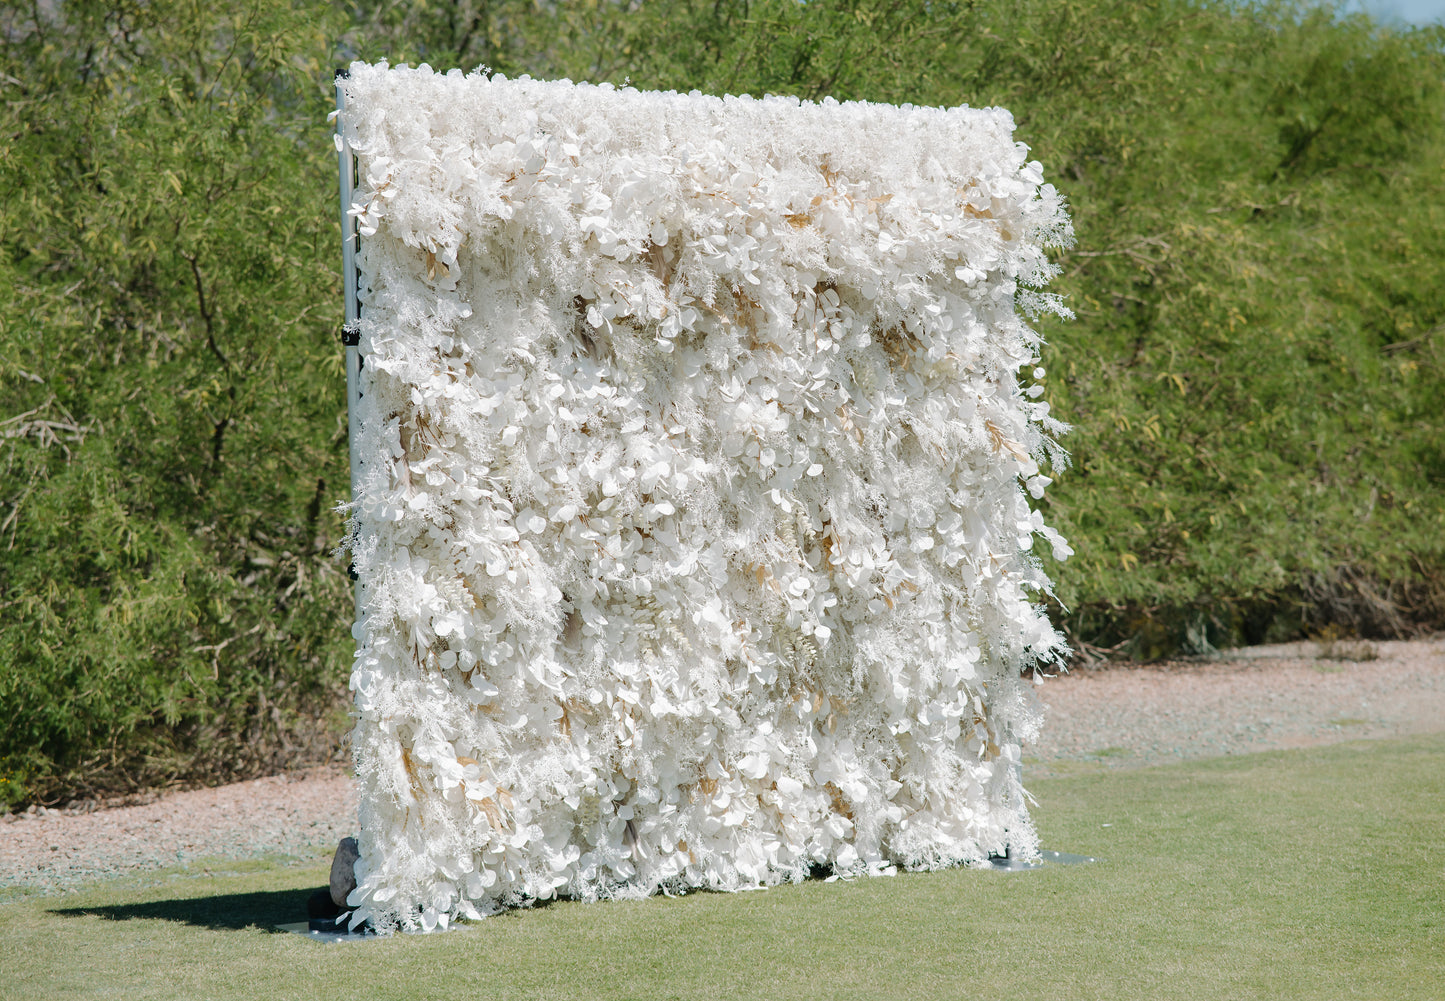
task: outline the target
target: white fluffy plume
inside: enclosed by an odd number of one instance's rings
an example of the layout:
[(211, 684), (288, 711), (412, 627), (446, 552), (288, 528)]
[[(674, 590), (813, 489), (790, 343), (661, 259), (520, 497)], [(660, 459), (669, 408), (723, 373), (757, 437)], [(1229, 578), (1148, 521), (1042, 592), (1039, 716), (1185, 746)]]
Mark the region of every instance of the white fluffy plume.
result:
[(680, 95), (354, 64), (341, 129), (357, 156), (365, 396), (350, 543), (364, 590), (354, 675), (362, 853), (353, 916), (387, 926), (431, 926), (558, 894), (591, 899), (697, 887), (731, 889), (801, 878), (818, 866), (847, 875), (978, 862), (1007, 843), (1027, 855), (1037, 846), (1012, 763), (1040, 716), (1020, 670), (1058, 657), (1063, 645), (1038, 604), (1049, 584), (1032, 552), (1037, 537), (1061, 560), (1069, 547), (1029, 505), (1050, 482), (1039, 463), (1062, 456), (1050, 438), (1063, 430), (1037, 399), (1038, 338), (1019, 313), (1064, 309), (1041, 288), (1055, 273), (1043, 250), (1072, 239), (1062, 200), (1014, 140), (1008, 112)]

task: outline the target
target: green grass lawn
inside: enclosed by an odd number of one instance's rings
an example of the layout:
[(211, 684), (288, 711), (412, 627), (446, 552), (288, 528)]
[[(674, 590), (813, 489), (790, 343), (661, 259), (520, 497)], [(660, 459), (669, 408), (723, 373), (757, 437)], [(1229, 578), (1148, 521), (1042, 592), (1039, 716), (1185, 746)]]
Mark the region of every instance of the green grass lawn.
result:
[(0, 905), (0, 998), (184, 998), (748, 998), (1387, 999), (1445, 999), (1445, 734), (1039, 781), (1035, 812), (1047, 848), (1099, 856), (1101, 863), (1008, 874), (964, 870), (784, 887), (764, 892), (590, 905), (563, 903), (507, 914), (454, 933), (329, 946), (270, 929), (275, 922), (301, 920), (308, 892), (326, 880), (325, 863), (261, 863), (208, 876), (192, 870), (100, 885), (63, 896), (22, 896)]

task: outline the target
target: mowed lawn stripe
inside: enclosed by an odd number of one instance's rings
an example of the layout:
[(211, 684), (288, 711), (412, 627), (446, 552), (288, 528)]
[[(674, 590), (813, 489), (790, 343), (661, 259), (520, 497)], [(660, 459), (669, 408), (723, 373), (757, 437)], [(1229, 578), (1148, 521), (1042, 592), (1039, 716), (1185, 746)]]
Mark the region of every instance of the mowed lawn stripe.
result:
[(298, 919), (308, 891), (326, 880), (325, 865), (271, 866), (209, 877), (184, 873), (94, 886), (63, 896), (21, 898), (0, 906), (0, 996), (19, 999), (69, 997), (333, 999), (363, 992), (375, 998), (1106, 998), (1110, 999), (1333, 998), (1439, 999), (1445, 990), (1445, 744), (1445, 735), (1356, 743), (1037, 782), (1035, 815), (1048, 847), (1101, 857), (1099, 863), (1012, 874), (958, 870), (847, 882), (813, 882), (761, 892), (587, 905), (564, 902), (502, 915), (455, 933), (330, 946), (270, 931), (270, 923)]

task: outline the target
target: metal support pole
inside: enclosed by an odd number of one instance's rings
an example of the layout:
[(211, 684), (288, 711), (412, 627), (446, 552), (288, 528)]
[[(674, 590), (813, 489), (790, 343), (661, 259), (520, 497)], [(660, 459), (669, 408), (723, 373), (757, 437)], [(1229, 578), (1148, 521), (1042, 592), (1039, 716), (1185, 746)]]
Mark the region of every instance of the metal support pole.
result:
[[(360, 377), (363, 357), (359, 349), (360, 322), (359, 287), (360, 274), (356, 264), (356, 253), (359, 248), (359, 236), (355, 217), (350, 212), (357, 167), (356, 158), (345, 138), (344, 119), (346, 100), (343, 82), (350, 75), (347, 69), (338, 69), (335, 80), (337, 134), (342, 137), (339, 146), (339, 184), (342, 245), (342, 270), (345, 306), (345, 320), (342, 333), (347, 381), (348, 433), (351, 487), (351, 498), (355, 501), (363, 465), (358, 446), (359, 417), (357, 404), (363, 396)], [(362, 584), (353, 571), (354, 587), (354, 619), (357, 624), (361, 623)]]

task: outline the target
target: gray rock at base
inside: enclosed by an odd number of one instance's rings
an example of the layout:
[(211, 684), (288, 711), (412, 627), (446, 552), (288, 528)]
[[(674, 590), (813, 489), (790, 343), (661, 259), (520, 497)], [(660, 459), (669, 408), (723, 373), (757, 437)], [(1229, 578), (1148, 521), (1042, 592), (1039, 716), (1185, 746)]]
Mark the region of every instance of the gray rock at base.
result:
[(337, 907), (345, 909), (347, 897), (357, 885), (353, 866), (359, 857), (359, 845), (355, 837), (346, 837), (340, 841), (334, 857), (330, 873), (330, 896)]

